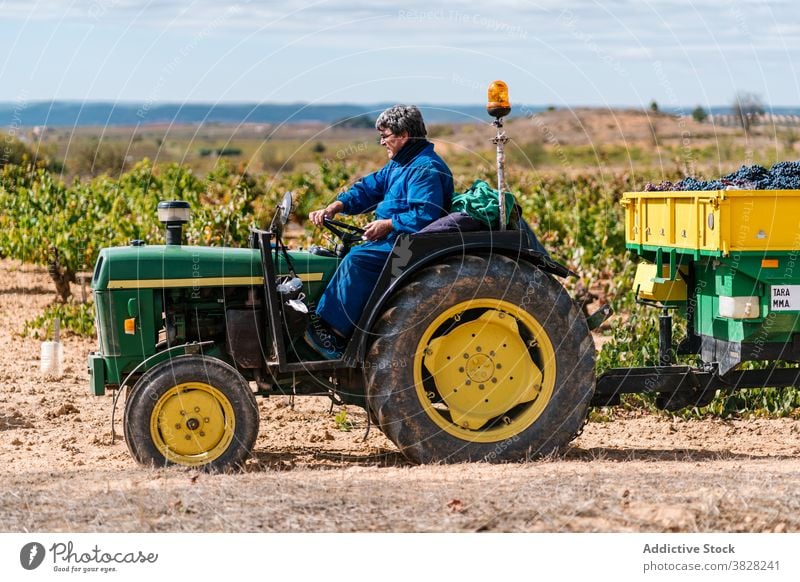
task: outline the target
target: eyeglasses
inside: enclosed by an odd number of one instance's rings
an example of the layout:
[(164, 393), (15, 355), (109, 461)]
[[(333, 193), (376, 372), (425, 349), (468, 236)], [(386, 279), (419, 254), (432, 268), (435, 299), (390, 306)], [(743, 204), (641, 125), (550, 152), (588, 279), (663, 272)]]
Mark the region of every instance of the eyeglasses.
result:
[(378, 143), (382, 143), (387, 140), (391, 137), (395, 136), (394, 135), (390, 130), (388, 133), (379, 133), (378, 138)]

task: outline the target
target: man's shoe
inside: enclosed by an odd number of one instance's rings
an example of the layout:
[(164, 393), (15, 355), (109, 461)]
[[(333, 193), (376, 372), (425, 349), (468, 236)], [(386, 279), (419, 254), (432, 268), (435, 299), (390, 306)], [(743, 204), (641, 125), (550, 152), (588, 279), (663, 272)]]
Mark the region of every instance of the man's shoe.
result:
[(346, 347), (344, 339), (340, 338), (321, 321), (317, 319), (310, 324), (306, 330), (304, 337), (305, 342), (320, 355), (329, 360), (341, 359), (344, 351)]

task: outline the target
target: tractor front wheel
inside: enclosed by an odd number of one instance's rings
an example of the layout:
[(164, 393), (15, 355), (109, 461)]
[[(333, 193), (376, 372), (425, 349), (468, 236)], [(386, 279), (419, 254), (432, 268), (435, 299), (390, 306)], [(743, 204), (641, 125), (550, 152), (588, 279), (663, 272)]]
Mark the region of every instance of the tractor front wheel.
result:
[(179, 356), (156, 366), (144, 374), (135, 385), (126, 403), (124, 423), (125, 439), (132, 456), (141, 464), (159, 466), (173, 464), (199, 468), (208, 471), (221, 471), (239, 466), (252, 450), (258, 432), (259, 418), (257, 404), (247, 382), (234, 368), (215, 358), (197, 355)]
[(594, 389), (594, 346), (585, 321), (576, 305), (558, 282), (533, 265), (498, 256), (466, 256), (425, 268), (392, 298), (373, 332), (378, 335), (367, 356), (368, 405), (384, 432), (412, 462), (509, 461), (549, 454), (567, 444), (583, 426)]

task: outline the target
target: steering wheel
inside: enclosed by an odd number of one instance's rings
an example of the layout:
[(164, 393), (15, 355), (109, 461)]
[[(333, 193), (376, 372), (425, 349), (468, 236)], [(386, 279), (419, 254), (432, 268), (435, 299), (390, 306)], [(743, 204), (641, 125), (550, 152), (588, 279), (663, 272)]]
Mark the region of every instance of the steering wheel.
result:
[(325, 217), (323, 219), (323, 226), (325, 227), (337, 237), (347, 246), (362, 242), (365, 230), (354, 225)]

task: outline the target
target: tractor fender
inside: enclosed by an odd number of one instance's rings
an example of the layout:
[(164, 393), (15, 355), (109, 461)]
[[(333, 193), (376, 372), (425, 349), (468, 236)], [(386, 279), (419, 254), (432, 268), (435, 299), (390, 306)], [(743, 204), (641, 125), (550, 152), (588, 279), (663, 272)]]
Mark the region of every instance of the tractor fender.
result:
[(423, 268), (447, 258), (455, 256), (501, 254), (514, 260), (527, 262), (550, 274), (560, 277), (576, 276), (574, 272), (549, 258), (546, 253), (532, 249), (526, 231), (484, 231), (460, 233), (424, 233), (398, 236), (392, 251), (384, 266), (375, 288), (366, 305), (344, 357), (350, 366), (362, 363), (372, 335), (371, 330), (383, 311), (385, 305), (391, 296)]

